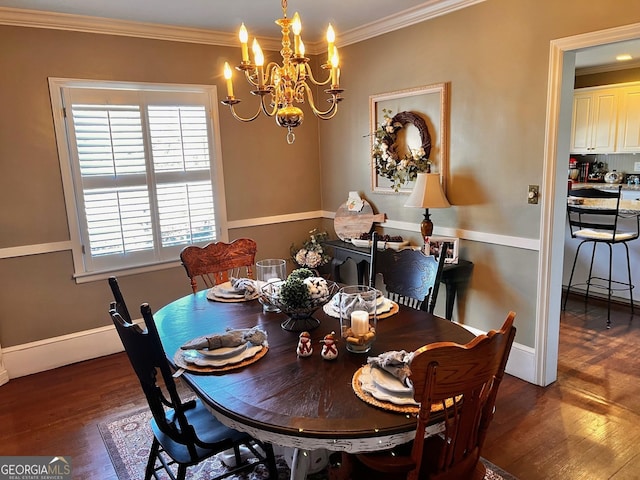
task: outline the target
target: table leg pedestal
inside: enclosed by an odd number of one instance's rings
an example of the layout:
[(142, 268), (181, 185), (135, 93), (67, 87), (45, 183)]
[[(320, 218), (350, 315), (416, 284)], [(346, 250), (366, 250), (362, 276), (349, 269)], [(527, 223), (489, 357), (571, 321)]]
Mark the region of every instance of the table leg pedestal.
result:
[(308, 474), (318, 472), (327, 466), (329, 462), (329, 454), (327, 450), (321, 449), (311, 451), (298, 448), (285, 447), (283, 453), (285, 459), (291, 470), (290, 476), (290, 480), (305, 480)]

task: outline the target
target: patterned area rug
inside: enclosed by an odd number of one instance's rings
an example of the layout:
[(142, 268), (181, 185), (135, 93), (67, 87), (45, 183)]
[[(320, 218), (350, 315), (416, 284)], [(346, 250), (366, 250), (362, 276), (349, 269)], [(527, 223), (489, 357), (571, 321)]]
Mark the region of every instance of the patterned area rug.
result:
[[(97, 424), (119, 480), (138, 480), (144, 478), (144, 473), (152, 440), (152, 434), (149, 424), (151, 413), (147, 408), (141, 410), (125, 413), (107, 422)], [(194, 480), (213, 478), (224, 472), (226, 468), (217, 456), (187, 469), (187, 479)], [(485, 480), (517, 480), (516, 478), (482, 458), (487, 470)], [(226, 477), (231, 480), (268, 480), (268, 471), (263, 465), (259, 465), (253, 472), (244, 474)], [(290, 470), (284, 458), (278, 454), (277, 459), (279, 476), (278, 480), (289, 480)], [(326, 480), (328, 476), (328, 471), (321, 471), (308, 476), (308, 480)], [(165, 472), (160, 472), (162, 480), (169, 479)]]

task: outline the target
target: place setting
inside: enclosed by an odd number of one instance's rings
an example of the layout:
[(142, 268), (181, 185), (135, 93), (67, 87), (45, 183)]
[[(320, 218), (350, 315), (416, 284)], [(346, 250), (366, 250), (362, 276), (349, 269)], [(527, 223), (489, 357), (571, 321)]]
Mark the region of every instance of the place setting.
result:
[[(399, 310), (399, 305), (395, 302), (385, 297), (381, 291), (377, 290), (376, 309), (376, 313), (377, 319), (384, 319), (396, 314)], [(340, 309), (341, 293), (339, 292), (327, 303), (323, 306), (323, 310), (328, 316), (340, 319)]]
[(414, 390), (409, 378), (410, 372), (409, 365), (414, 353), (402, 350), (385, 352), (375, 357), (368, 357), (367, 364), (359, 368), (354, 374), (352, 380), (352, 387), (357, 396), (366, 403), (386, 410), (404, 413), (418, 414), (419, 404), (413, 399)]
[(257, 281), (249, 278), (231, 278), (229, 281), (216, 285), (211, 288), (207, 291), (207, 299), (219, 302), (243, 302), (253, 300), (259, 298), (259, 285)]
[(221, 372), (240, 368), (253, 363), (262, 358), (268, 351), (267, 333), (256, 326), (249, 329), (229, 329), (223, 333), (218, 333), (197, 337), (183, 344), (176, 352), (174, 356), (174, 362), (178, 367), (192, 372), (203, 373)]

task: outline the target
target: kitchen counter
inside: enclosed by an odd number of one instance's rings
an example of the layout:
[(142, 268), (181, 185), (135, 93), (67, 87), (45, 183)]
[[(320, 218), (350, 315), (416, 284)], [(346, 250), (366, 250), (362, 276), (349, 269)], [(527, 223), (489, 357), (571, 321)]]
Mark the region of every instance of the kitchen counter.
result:
[[(583, 203), (578, 205), (582, 207), (596, 210), (601, 209), (608, 209), (615, 208), (615, 199), (605, 199), (581, 198)], [(628, 200), (620, 199), (619, 212), (622, 215), (635, 216), (640, 215), (640, 200)]]
[(622, 185), (622, 191), (636, 191), (640, 192), (640, 185), (618, 184), (613, 184), (602, 182), (589, 182), (585, 183), (572, 183), (572, 189), (589, 188), (597, 188), (607, 190), (616, 190), (618, 186)]

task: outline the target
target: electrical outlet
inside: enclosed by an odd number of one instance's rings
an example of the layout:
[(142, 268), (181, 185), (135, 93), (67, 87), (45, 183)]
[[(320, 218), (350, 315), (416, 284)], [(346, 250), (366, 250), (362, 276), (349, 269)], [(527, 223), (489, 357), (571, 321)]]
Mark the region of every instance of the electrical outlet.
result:
[(640, 172), (640, 162), (634, 162), (634, 172)]
[(531, 204), (538, 204), (539, 190), (539, 186), (537, 185), (529, 185), (528, 188), (528, 203)]

